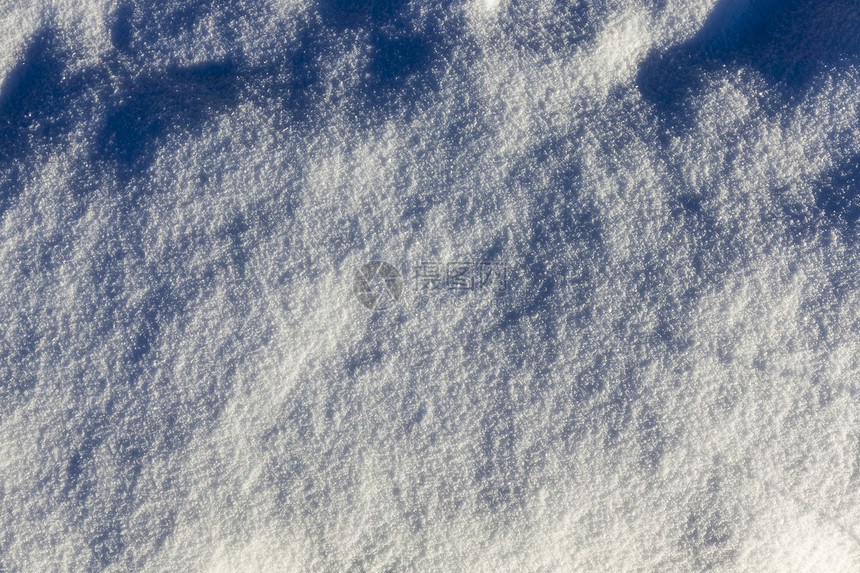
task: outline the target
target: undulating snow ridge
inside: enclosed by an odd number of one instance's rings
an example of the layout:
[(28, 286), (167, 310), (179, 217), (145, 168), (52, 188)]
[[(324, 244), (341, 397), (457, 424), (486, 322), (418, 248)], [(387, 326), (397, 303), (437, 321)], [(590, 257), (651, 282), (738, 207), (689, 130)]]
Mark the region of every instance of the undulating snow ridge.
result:
[[(855, 0), (562, 1), (486, 0), (450, 3), (392, 1), (8, 1), (0, 9), (0, 535), (0, 571), (853, 571), (860, 567), (860, 62), (860, 7)], [(419, 262), (505, 262), (510, 275), (505, 293), (417, 293)], [(403, 273), (403, 296), (389, 308), (371, 312), (354, 296), (355, 273), (371, 260), (385, 260)]]

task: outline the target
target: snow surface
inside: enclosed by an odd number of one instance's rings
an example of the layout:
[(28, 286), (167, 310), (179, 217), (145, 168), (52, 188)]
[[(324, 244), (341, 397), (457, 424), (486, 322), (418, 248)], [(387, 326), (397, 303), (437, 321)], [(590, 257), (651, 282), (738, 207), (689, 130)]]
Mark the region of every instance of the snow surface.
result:
[[(391, 0), (0, 0), (0, 564), (0, 571), (655, 571), (860, 571), (860, 4), (855, 0), (474, 0), (447, 2)], [(504, 261), (512, 271), (506, 294), (463, 297), (441, 292), (423, 303), (409, 284), (411, 264), (418, 261)], [(406, 285), (397, 305), (372, 313), (352, 293), (355, 272), (372, 259), (402, 268)]]

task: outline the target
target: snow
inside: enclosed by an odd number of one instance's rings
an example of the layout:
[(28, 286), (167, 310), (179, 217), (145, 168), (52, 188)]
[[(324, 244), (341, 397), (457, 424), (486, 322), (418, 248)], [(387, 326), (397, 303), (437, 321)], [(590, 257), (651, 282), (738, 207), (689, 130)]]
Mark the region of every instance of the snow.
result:
[[(6, 1), (0, 8), (0, 484), (0, 571), (852, 571), (860, 568), (860, 226), (860, 11), (855, 0), (652, 1), (466, 0), (450, 3), (348, 0)], [(505, 292), (416, 291), (420, 262), (504, 265), (509, 274)], [(369, 261), (384, 261), (402, 272), (402, 297), (374, 313), (353, 292), (356, 273)]]

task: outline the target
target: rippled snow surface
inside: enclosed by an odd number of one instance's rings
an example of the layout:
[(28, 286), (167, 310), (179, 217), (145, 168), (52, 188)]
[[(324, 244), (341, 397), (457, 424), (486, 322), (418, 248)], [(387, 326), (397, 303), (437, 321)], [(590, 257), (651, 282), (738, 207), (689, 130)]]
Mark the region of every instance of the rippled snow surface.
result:
[[(0, 571), (217, 571), (518, 572), (859, 571), (860, 565), (860, 4), (855, 0), (453, 0), (1, 0), (0, 22)], [(504, 269), (504, 291), (479, 288), (423, 290), (453, 263)], [(392, 297), (385, 308), (367, 309), (353, 292), (368, 261), (384, 261), (398, 273), (371, 277), (367, 287)]]

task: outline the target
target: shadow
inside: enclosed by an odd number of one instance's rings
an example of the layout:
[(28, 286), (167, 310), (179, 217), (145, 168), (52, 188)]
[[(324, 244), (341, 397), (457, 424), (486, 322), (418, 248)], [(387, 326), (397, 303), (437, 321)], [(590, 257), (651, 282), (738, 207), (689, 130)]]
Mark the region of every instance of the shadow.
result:
[(401, 399), (399, 414), (400, 425), (402, 429), (400, 435), (410, 436), (416, 428), (420, 426), (427, 414), (428, 408), (426, 402), (418, 392), (411, 390)]
[[(860, 155), (855, 155), (823, 176), (814, 186), (814, 204), (796, 203), (785, 203), (777, 216), (781, 218), (787, 237), (796, 244), (813, 240), (823, 232), (833, 229), (838, 231), (846, 241), (854, 243), (860, 241)], [(773, 192), (777, 201), (783, 189), (778, 189)]]
[(185, 313), (188, 303), (188, 299), (177, 295), (168, 282), (154, 289), (145, 297), (132, 320), (132, 329), (135, 333), (132, 342), (129, 346), (128, 360), (130, 369), (139, 366), (152, 349), (162, 328), (173, 323), (177, 317)]
[(405, 0), (321, 0), (316, 8), (325, 29), (313, 32), (317, 35), (329, 36), (333, 31), (338, 37), (350, 32), (360, 42), (368, 41), (370, 48), (370, 60), (363, 79), (357, 87), (358, 93), (345, 94), (353, 101), (350, 111), (361, 120), (377, 122), (399, 112), (409, 114), (415, 111), (424, 96), (438, 87), (438, 72), (434, 71), (441, 62), (450, 62), (451, 48), (449, 38), (467, 38), (463, 23), (434, 13), (439, 10), (433, 7), (424, 19), (425, 23), (417, 27), (406, 12), (409, 3)]
[(103, 570), (113, 564), (118, 562), (126, 548), (126, 545), (122, 531), (122, 524), (118, 522), (114, 522), (104, 527), (94, 536), (90, 542), (90, 547), (94, 569)]
[(716, 72), (746, 68), (754, 70), (776, 87), (774, 99), (764, 103), (770, 112), (775, 112), (796, 102), (815, 86), (816, 80), (823, 72), (846, 62), (856, 62), (860, 53), (860, 11), (853, 0), (721, 0), (714, 8), (697, 34), (687, 42), (663, 52), (652, 52), (640, 66), (637, 81), (642, 97), (657, 109), (667, 129), (676, 132), (685, 130), (692, 125), (689, 103), (706, 85), (710, 75)]
[(232, 104), (238, 103), (239, 81), (233, 62), (213, 62), (185, 67), (173, 67), (160, 74), (136, 79), (125, 90), (127, 97), (111, 105), (96, 145), (96, 158), (111, 161), (121, 168), (121, 173), (127, 177), (142, 172), (146, 167), (158, 142), (169, 133), (179, 130), (191, 132), (208, 118)]
[[(553, 367), (560, 359), (559, 328), (562, 323), (583, 329), (591, 319), (594, 269), (605, 254), (605, 243), (598, 212), (584, 202), (579, 192), (581, 173), (579, 166), (570, 166), (550, 175), (546, 190), (534, 196), (529, 210), (526, 243), (518, 254), (505, 251), (512, 246), (498, 237), (480, 254), (483, 261), (507, 260), (511, 271), (510, 291), (501, 295), (512, 297), (512, 305), (483, 337), (484, 343), (490, 345), (505, 341), (507, 369), (513, 372), (527, 371), (532, 374), (529, 383), (513, 399), (509, 377), (503, 376), (483, 390), (491, 405), (482, 419), (481, 457), (476, 469), (476, 479), (481, 485), (479, 501), (489, 511), (498, 512), (519, 507), (532, 494), (530, 475), (539, 474), (545, 452), (541, 450), (518, 452), (519, 431), (515, 419), (522, 402), (540, 404), (558, 383), (551, 378)], [(569, 142), (552, 141), (535, 149), (513, 168), (506, 183), (513, 188), (525, 187), (547, 175), (539, 171), (554, 164)], [(570, 380), (572, 403), (565, 406), (573, 410), (571, 422), (560, 429), (561, 437), (572, 440), (578, 429), (574, 422), (591, 395), (601, 392), (604, 382), (599, 365), (592, 380)]]
[(345, 360), (343, 364), (342, 371), (346, 379), (352, 381), (364, 376), (376, 369), (383, 363), (385, 356), (383, 351), (376, 341), (368, 344), (364, 344)]
[(7, 187), (0, 188), (0, 218), (22, 190), (17, 171), (11, 164), (14, 160), (26, 157), (34, 147), (56, 139), (70, 132), (72, 125), (67, 108), (70, 91), (63, 73), (66, 65), (66, 56), (56, 48), (57, 41), (52, 30), (44, 29), (37, 33), (18, 64), (8, 73), (0, 89), (0, 169), (11, 168), (11, 177)]
[[(517, 286), (518, 305), (504, 316), (495, 328), (501, 332), (514, 327), (522, 320), (542, 316), (555, 316), (554, 300), (559, 294), (578, 303), (574, 313), (579, 320), (587, 320), (588, 292), (590, 288), (591, 262), (580, 260), (567, 260), (571, 252), (589, 253), (593, 260), (599, 259), (605, 252), (603, 233), (598, 212), (587, 205), (583, 205), (578, 191), (581, 169), (575, 165), (552, 177), (552, 190), (535, 196), (529, 226), (528, 248), (521, 260), (509, 261), (514, 266), (520, 282)], [(558, 148), (564, 148), (564, 143), (552, 141), (537, 149), (513, 170), (509, 184), (514, 186), (525, 185), (542, 176), (538, 171), (548, 163), (552, 163)], [(553, 325), (546, 323), (544, 341), (554, 339)]]
[(53, 31), (45, 29), (37, 33), (24, 55), (20, 63), (11, 70), (0, 89), (0, 135), (4, 144), (0, 147), (0, 162), (4, 162), (29, 148), (28, 141), (31, 137), (40, 140), (48, 139), (61, 133), (66, 125), (58, 112), (67, 98), (63, 72), (66, 65), (66, 57), (56, 47), (56, 41)]
[[(123, 85), (121, 96), (110, 97), (111, 85), (107, 68), (99, 67), (77, 72), (69, 71), (67, 56), (60, 46), (53, 29), (45, 29), (38, 33), (19, 63), (7, 76), (0, 89), (0, 168), (7, 172), (6, 182), (0, 189), (0, 217), (4, 214), (22, 190), (21, 172), (15, 161), (28, 159), (39, 146), (60, 144), (73, 128), (91, 121), (100, 122), (91, 150), (91, 165), (113, 166), (124, 183), (144, 173), (159, 142), (169, 134), (179, 131), (193, 131), (214, 114), (239, 101), (239, 89), (245, 79), (232, 62), (211, 62), (185, 67), (172, 67), (162, 72), (133, 78), (132, 70), (113, 70)], [(131, 34), (128, 23), (119, 16), (111, 30), (112, 38), (121, 45), (128, 42)], [(104, 95), (100, 110), (94, 107), (96, 103), (84, 97), (88, 91)]]
[(373, 54), (365, 81), (361, 85), (354, 111), (358, 117), (377, 123), (395, 115), (402, 115), (407, 122), (426, 104), (428, 96), (438, 90), (441, 73), (437, 65), (450, 61), (451, 49), (442, 35), (436, 31), (414, 32), (398, 32), (380, 31), (372, 35)]
[(827, 179), (817, 190), (815, 194), (815, 202), (817, 209), (826, 216), (832, 225), (844, 231), (845, 236), (858, 240), (858, 222), (860, 222), (860, 153), (833, 170)]
[(133, 21), (134, 15), (134, 8), (132, 4), (121, 4), (116, 10), (112, 16), (113, 20), (109, 27), (111, 45), (119, 51), (129, 53), (133, 39), (134, 29), (134, 25)]
[(63, 492), (69, 496), (73, 496), (78, 504), (85, 504), (87, 499), (97, 485), (97, 480), (94, 457), (95, 451), (103, 442), (102, 432), (103, 428), (103, 421), (90, 423), (84, 431), (84, 437), (80, 445), (69, 460), (66, 469), (66, 481)]
[[(288, 54), (256, 67), (248, 67), (240, 55), (184, 66), (176, 66), (141, 74), (145, 63), (135, 51), (142, 45), (157, 44), (164, 35), (192, 26), (198, 16), (177, 14), (168, 28), (124, 2), (112, 13), (107, 31), (118, 58), (79, 73), (68, 70), (68, 58), (51, 28), (38, 33), (18, 65), (8, 75), (0, 89), (0, 168), (7, 168), (7, 182), (0, 191), (0, 216), (22, 190), (13, 160), (31, 156), (34, 146), (55, 142), (78, 124), (97, 123), (91, 150), (91, 164), (97, 171), (107, 168), (124, 184), (145, 174), (160, 143), (173, 133), (194, 133), (209, 119), (247, 98), (281, 103), (289, 120), (302, 129), (313, 129), (331, 109), (349, 110), (359, 123), (376, 122), (419, 106), (425, 95), (437, 87), (435, 66), (451, 51), (433, 18), (421, 29), (415, 29), (399, 13), (405, 2), (321, 2), (319, 20), (306, 23)], [(356, 25), (364, 26), (361, 37), (370, 44), (369, 60), (355, 85), (339, 91), (326, 67), (326, 54), (340, 57), (344, 49), (339, 32)]]
[(278, 73), (272, 76), (274, 80), (268, 87), (268, 92), (279, 99), (291, 122), (301, 125), (315, 122), (317, 113), (317, 102), (323, 101), (325, 92), (324, 75), (320, 67), (319, 56), (331, 49), (327, 44), (325, 36), (320, 29), (310, 27), (301, 31), (296, 49), (289, 55), (287, 62), (289, 72), (285, 77)]
[(388, 107), (400, 100), (408, 100), (435, 86), (429, 70), (434, 60), (434, 51), (436, 47), (431, 37), (427, 35), (401, 35), (381, 32), (374, 37), (374, 55), (370, 68), (370, 80), (366, 87), (368, 100), (376, 106)]
[(375, 26), (388, 24), (397, 18), (398, 13), (408, 4), (408, 0), (320, 0), (317, 9), (325, 25), (337, 30), (342, 31), (349, 28)]
[(240, 214), (233, 217), (233, 218), (224, 229), (221, 234), (229, 244), (230, 266), (239, 280), (244, 279), (246, 266), (251, 261), (246, 246), (246, 240), (247, 234), (251, 227), (246, 221), (244, 216)]
[[(686, 190), (677, 194), (669, 203), (672, 220), (679, 226), (695, 245), (695, 249), (691, 252), (691, 265), (695, 273), (694, 278), (683, 295), (663, 309), (669, 312), (672, 308), (683, 311), (680, 316), (691, 310), (691, 306), (697, 299), (700, 290), (719, 286), (733, 273), (745, 268), (751, 262), (749, 254), (742, 241), (728, 224), (719, 221), (712, 207), (707, 206), (707, 201), (712, 197), (706, 192)], [(639, 294), (643, 296), (647, 293), (660, 295), (664, 281), (655, 282), (646, 280)]]

